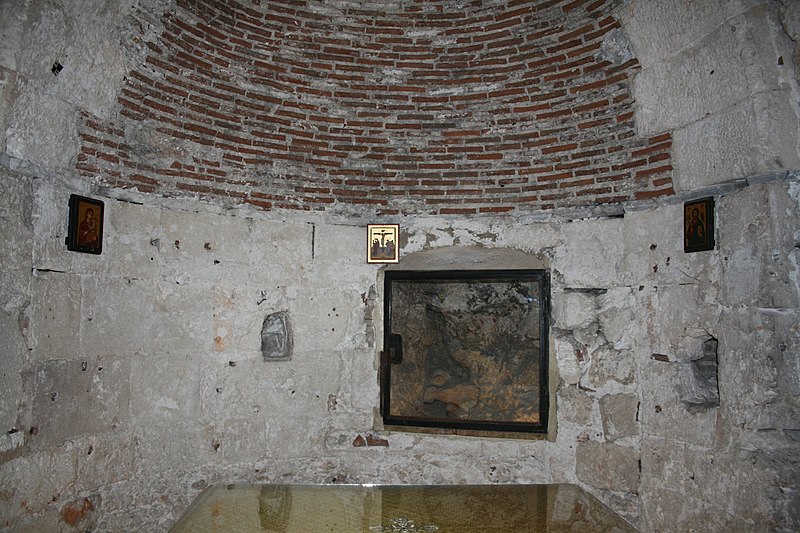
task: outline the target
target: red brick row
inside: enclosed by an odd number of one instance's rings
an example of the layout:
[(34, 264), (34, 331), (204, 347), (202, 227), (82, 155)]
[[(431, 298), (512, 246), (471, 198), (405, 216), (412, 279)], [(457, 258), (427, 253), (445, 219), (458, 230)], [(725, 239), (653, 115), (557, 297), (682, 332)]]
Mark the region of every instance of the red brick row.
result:
[[(510, 2), (504, 7), (452, 13), (409, 6), (394, 13), (376, 13), (343, 6), (342, 17), (329, 18), (307, 11), (301, 3), (274, 1), (251, 7), (235, 0), (179, 0), (176, 12), (164, 16), (164, 31), (155, 42), (147, 42), (145, 63), (130, 73), (119, 97), (119, 124), (108, 124), (86, 115), (83, 122), (77, 169), (117, 187), (127, 187), (154, 194), (191, 194), (210, 201), (235, 198), (255, 208), (318, 210), (339, 202), (358, 212), (458, 214), (502, 213), (629, 201), (672, 194), (669, 134), (641, 140), (636, 134), (629, 76), (639, 67), (635, 59), (618, 66), (597, 57), (603, 36), (620, 25), (603, 1)], [(130, 122), (172, 139), (141, 154), (124, 136)], [(402, 197), (402, 208), (392, 206)], [(162, 150), (173, 143), (179, 149)]]

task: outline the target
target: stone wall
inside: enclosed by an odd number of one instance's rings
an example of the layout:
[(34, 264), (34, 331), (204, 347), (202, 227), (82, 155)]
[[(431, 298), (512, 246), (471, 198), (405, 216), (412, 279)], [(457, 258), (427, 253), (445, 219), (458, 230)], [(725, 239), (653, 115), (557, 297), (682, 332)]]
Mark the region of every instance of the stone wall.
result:
[[(684, 525), (701, 520), (738, 530), (796, 524), (796, 378), (798, 291), (793, 230), (800, 216), (797, 179), (750, 187), (719, 198), (719, 251), (684, 255), (680, 239), (682, 205), (664, 205), (627, 213), (624, 218), (519, 224), (502, 221), (448, 221), (416, 218), (403, 228), (405, 254), (435, 247), (476, 245), (515, 249), (548, 256), (553, 274), (553, 342), (558, 374), (557, 416), (550, 440), (525, 441), (379, 432), (372, 425), (378, 402), (376, 370), (380, 333), (380, 269), (364, 262), (365, 231), (362, 226), (226, 213), (192, 204), (149, 206), (107, 198), (104, 252), (100, 257), (68, 253), (63, 243), (66, 188), (5, 172), (3, 186), (19, 191), (8, 218), (33, 216), (34, 232), (22, 225), (19, 240), (5, 245), (13, 256), (33, 252), (33, 275), (25, 264), (9, 274), (21, 293), (4, 295), (4, 320), (9, 323), (4, 381), (4, 418), (11, 431), (2, 437), (3, 515), (14, 528), (56, 529), (87, 508), (75, 527), (105, 530), (164, 528), (207, 483), (234, 481), (449, 483), (577, 482), (586, 486), (646, 531), (669, 530), (677, 515)], [(683, 400), (685, 372), (702, 353), (703, 340), (719, 339), (719, 406), (694, 406)], [(266, 315), (286, 310), (295, 334), (290, 360), (265, 361), (261, 351), (261, 326)], [(753, 280), (753, 265), (763, 264), (760, 284)], [(741, 221), (741, 211), (758, 212), (750, 221)]]
[[(335, 211), (260, 210), (232, 196), (174, 197), (169, 193), (107, 187), (106, 173), (80, 174), (88, 121), (106, 125), (116, 120), (125, 77), (156, 51), (129, 46), (138, 38), (155, 44), (173, 2), (145, 0), (134, 6), (78, 1), (5, 2), (0, 45), (0, 171), (2, 364), (0, 370), (0, 528), (15, 531), (134, 531), (166, 529), (202, 488), (216, 482), (528, 483), (569, 482), (584, 486), (644, 531), (800, 529), (798, 493), (799, 260), (800, 194), (797, 118), (797, 2), (625, 2), (610, 10), (642, 65), (631, 81), (636, 139), (670, 133), (675, 195), (618, 205), (612, 215), (594, 209), (517, 212), (513, 215), (387, 217), (381, 221), (401, 223), (401, 256), (448, 246), (456, 255), (472, 246), (520, 251), (546, 259), (551, 271), (553, 379), (557, 408), (548, 440), (497, 439), (388, 432), (375, 429), (382, 300), (380, 267), (365, 263), (365, 222)], [(65, 251), (67, 199), (72, 192), (105, 200), (105, 246), (100, 257)], [(716, 250), (685, 255), (682, 248), (682, 201), (714, 194), (718, 217)], [(291, 358), (264, 359), (261, 330), (268, 315), (288, 317), (293, 337)], [(155, 129), (134, 127), (123, 131), (161, 155), (175, 147)], [(207, 151), (188, 149), (189, 156), (207, 160)], [(584, 10), (599, 2), (571, 2)]]
[[(797, 259), (796, 237), (797, 219), (797, 182), (773, 184), (719, 199), (719, 251), (706, 261), (675, 264), (675, 256), (658, 241), (659, 231), (649, 233), (657, 247), (646, 255), (654, 272), (641, 281), (645, 291), (652, 289), (643, 306), (653, 311), (646, 327), (651, 336), (638, 356), (641, 397), (642, 451), (641, 518), (646, 530), (671, 530), (675, 524), (708, 523), (717, 531), (792, 529), (797, 523), (798, 448), (796, 438), (797, 390), (782, 378), (794, 374), (797, 357), (798, 292), (793, 265)], [(712, 401), (697, 402), (694, 385), (696, 362), (704, 356), (702, 343), (710, 338), (720, 341), (716, 355), (719, 405)]]

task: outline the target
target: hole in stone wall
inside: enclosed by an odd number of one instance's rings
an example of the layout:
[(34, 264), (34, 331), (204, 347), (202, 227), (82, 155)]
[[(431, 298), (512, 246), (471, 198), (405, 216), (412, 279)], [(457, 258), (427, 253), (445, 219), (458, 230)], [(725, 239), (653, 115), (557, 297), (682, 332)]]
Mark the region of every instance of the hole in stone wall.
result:
[(698, 409), (719, 406), (720, 400), (718, 381), (718, 339), (711, 337), (702, 343), (702, 356), (683, 365), (681, 375), (681, 400), (690, 408)]
[(266, 316), (262, 324), (261, 339), (261, 350), (264, 361), (277, 360), (286, 360), (291, 358), (293, 349), (293, 337), (290, 316), (287, 311), (279, 311)]

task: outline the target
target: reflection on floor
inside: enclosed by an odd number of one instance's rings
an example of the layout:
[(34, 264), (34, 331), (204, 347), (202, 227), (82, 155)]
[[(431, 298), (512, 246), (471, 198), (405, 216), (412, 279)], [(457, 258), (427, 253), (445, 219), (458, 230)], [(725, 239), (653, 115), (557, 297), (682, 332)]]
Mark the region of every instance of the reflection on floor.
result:
[(223, 485), (211, 487), (202, 493), (172, 529), (170, 533), (234, 533), (243, 532), (308, 533), (381, 533), (386, 532), (403, 533), (436, 531), (441, 533), (512, 532), (548, 533), (567, 532), (591, 532), (636, 533), (634, 529), (595, 498), (575, 485), (554, 485), (397, 486), (382, 485)]

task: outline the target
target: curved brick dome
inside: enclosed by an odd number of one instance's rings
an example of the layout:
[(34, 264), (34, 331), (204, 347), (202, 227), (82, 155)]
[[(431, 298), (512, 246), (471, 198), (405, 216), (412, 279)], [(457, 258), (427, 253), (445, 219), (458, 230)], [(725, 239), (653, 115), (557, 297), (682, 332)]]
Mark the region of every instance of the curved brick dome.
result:
[(440, 1), (292, 1), (178, 0), (176, 9), (162, 16), (163, 31), (147, 42), (143, 63), (127, 76), (113, 121), (84, 116), (78, 170), (109, 185), (165, 195), (197, 195), (212, 201), (249, 204), (264, 209), (284, 208), (367, 215), (420, 213), (443, 214), (512, 213), (626, 201), (672, 193), (669, 134), (643, 140), (635, 134), (630, 83), (638, 62), (627, 53), (607, 54), (602, 43), (610, 41), (619, 25), (611, 13), (614, 2), (581, 0), (484, 2)]

